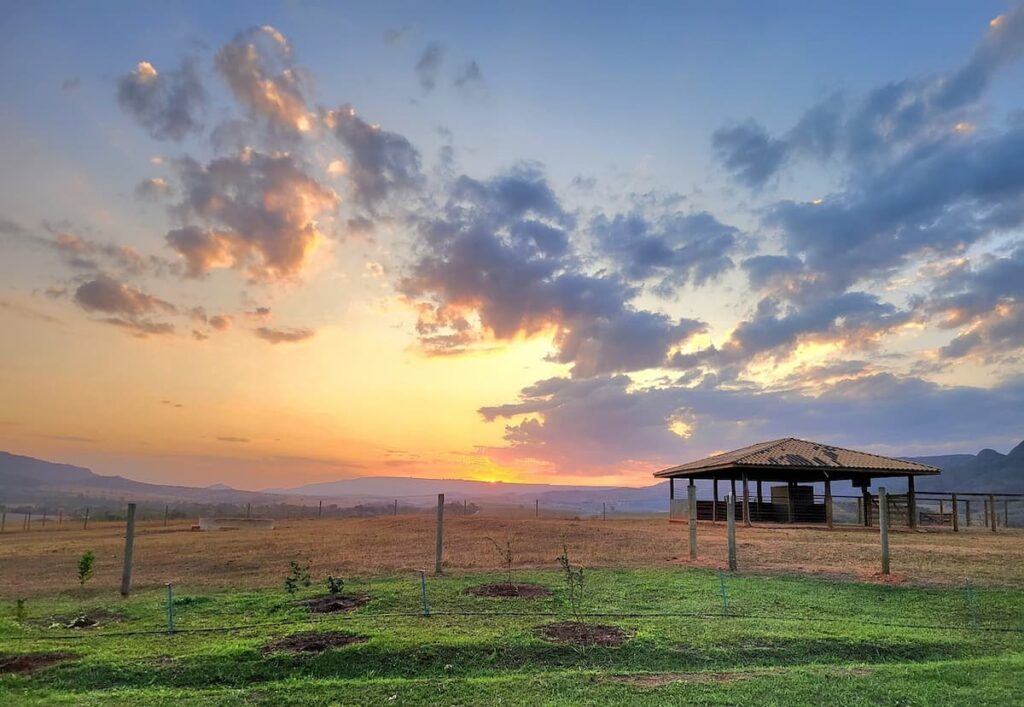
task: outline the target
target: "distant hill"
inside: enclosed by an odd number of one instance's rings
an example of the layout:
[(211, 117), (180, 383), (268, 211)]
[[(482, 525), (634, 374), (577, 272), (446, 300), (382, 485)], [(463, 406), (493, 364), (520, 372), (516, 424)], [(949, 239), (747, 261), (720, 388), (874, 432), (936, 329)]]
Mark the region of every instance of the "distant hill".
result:
[(944, 491), (1024, 493), (1024, 441), (1004, 455), (992, 449), (983, 449), (977, 455), (964, 454), (918, 457), (911, 457), (912, 460), (935, 466), (942, 469), (942, 474), (936, 477), (923, 478), (918, 481), (919, 490)]
[(382, 477), (363, 477), (311, 484), (294, 488), (266, 489), (266, 493), (332, 498), (374, 498), (381, 499), (429, 497), (444, 493), (453, 497), (494, 498), (528, 496), (531, 501), (539, 495), (555, 491), (575, 493), (584, 490), (593, 490), (599, 487), (477, 481), (473, 480), (401, 477)]

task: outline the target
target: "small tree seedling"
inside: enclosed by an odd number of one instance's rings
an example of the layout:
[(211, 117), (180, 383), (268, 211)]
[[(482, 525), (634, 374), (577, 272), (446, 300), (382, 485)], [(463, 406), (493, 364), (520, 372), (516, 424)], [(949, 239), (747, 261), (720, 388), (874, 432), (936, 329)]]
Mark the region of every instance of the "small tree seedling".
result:
[(340, 577), (335, 577), (332, 575), (328, 575), (326, 581), (329, 594), (335, 596), (343, 593), (344, 589), (344, 580)]
[(513, 572), (514, 554), (512, 544), (510, 538), (506, 538), (504, 545), (489, 537), (485, 538), (490, 541), (494, 546), (497, 553), (501, 561), (505, 568), (507, 575), (507, 581), (509, 585), (514, 585), (513, 576)]
[(295, 560), (291, 560), (289, 572), (284, 581), (284, 588), (289, 595), (293, 595), (298, 591), (299, 587), (309, 587), (311, 584), (311, 578), (308, 564), (304, 565)]
[(80, 558), (78, 562), (77, 569), (78, 579), (81, 587), (84, 587), (87, 581), (92, 578), (94, 570), (94, 562), (95, 558), (94, 554), (91, 550), (85, 552)]
[(583, 625), (582, 607), (584, 599), (584, 568), (572, 564), (568, 553), (567, 546), (563, 544), (563, 554), (559, 556), (557, 560), (563, 572), (571, 612), (577, 624)]

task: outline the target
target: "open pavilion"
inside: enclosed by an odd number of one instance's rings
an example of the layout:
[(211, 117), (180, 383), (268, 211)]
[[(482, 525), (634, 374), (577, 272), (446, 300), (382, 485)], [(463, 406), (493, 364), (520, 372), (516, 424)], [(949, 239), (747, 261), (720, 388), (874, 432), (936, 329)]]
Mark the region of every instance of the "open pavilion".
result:
[[(877, 497), (870, 493), (870, 486), (875, 479), (906, 477), (907, 494), (889, 496), (891, 522), (917, 527), (916, 477), (938, 475), (941, 469), (916, 462), (872, 454), (794, 438), (785, 438), (756, 444), (656, 472), (655, 477), (669, 479), (671, 518), (685, 517), (685, 500), (676, 501), (676, 479), (688, 479), (691, 487), (697, 479), (712, 480), (713, 500), (698, 502), (697, 515), (698, 520), (725, 519), (726, 505), (719, 497), (719, 482), (728, 480), (733, 500), (742, 501), (742, 519), (747, 526), (755, 522), (790, 523), (821, 523), (833, 527), (832, 482), (847, 481), (861, 490), (859, 520), (869, 527), (877, 513)], [(813, 483), (824, 483), (823, 504), (815, 503)], [(769, 500), (764, 499), (763, 484), (771, 484)], [(756, 483), (755, 497), (751, 499), (750, 482)], [(741, 499), (737, 494), (737, 483), (741, 484)]]

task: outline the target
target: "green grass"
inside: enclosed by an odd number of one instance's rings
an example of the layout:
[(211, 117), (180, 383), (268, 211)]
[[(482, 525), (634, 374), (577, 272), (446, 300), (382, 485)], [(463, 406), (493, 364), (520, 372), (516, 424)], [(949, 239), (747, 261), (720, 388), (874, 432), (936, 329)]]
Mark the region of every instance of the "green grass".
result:
[[(347, 579), (346, 590), (366, 592), (372, 600), (354, 613), (311, 618), (279, 588), (228, 593), (176, 587), (176, 635), (116, 635), (128, 632), (160, 631), (166, 627), (165, 591), (149, 588), (124, 601), (84, 589), (26, 601), (24, 621), (16, 622), (13, 603), (0, 609), (0, 654), (69, 650), (78, 657), (30, 675), (0, 675), (0, 704), (292, 704), (681, 704), (1024, 704), (1018, 685), (1024, 666), (1024, 591), (983, 589), (931, 589), (830, 582), (799, 577), (725, 577), (729, 611), (725, 616), (718, 575), (701, 569), (587, 570), (586, 608), (593, 622), (616, 624), (635, 635), (621, 648), (555, 646), (536, 635), (540, 625), (569, 618), (558, 572), (522, 572), (516, 577), (552, 586), (555, 596), (542, 600), (502, 600), (471, 597), (464, 589), (483, 581), (502, 581), (499, 574), (429, 578), (430, 618), (420, 617), (419, 579), (415, 576)], [(343, 630), (366, 637), (368, 641), (316, 655), (263, 654), (259, 648), (269, 640), (295, 631)], [(125, 618), (90, 631), (47, 627), (52, 617), (74, 615), (100, 608), (121, 613)], [(635, 676), (660, 674), (662, 684), (638, 684)], [(304, 595), (320, 594), (324, 587), (312, 587)], [(205, 630), (219, 627), (239, 627), (229, 632)]]

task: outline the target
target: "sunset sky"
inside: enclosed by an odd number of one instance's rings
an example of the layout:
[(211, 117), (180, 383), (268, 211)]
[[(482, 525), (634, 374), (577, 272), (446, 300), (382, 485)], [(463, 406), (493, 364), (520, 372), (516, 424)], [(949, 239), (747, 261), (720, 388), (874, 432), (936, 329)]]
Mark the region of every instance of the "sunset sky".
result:
[(0, 449), (149, 481), (258, 489), (372, 474), (642, 486), (657, 468), (763, 440), (789, 435), (895, 455), (1007, 450), (1024, 436), (1024, 8), (1003, 2), (725, 3), (556, 3), (325, 3), (296, 0), (282, 3), (3, 3), (0, 23)]

